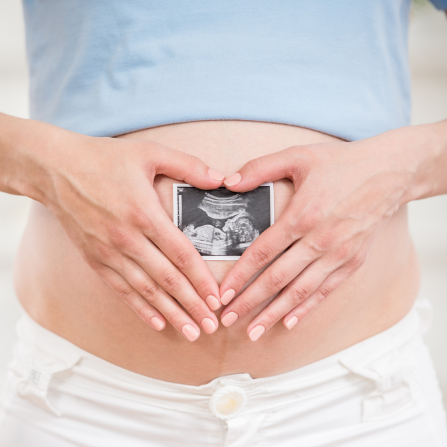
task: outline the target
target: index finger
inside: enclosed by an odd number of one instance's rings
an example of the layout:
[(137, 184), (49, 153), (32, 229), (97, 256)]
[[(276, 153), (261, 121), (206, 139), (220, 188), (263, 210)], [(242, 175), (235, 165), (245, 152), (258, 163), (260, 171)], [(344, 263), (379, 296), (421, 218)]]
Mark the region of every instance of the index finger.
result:
[(221, 303), (227, 305), (241, 290), (248, 281), (260, 270), (275, 259), (281, 253), (285, 250), (296, 240), (296, 236), (290, 231), (287, 231), (287, 225), (283, 215), (280, 220), (261, 234), (245, 251), (227, 275), (224, 280), (220, 288)]
[(201, 256), (192, 243), (183, 233), (171, 220), (166, 213), (159, 202), (154, 207), (154, 217), (151, 225), (147, 227), (144, 233), (172, 262), (189, 280), (196, 290), (199, 295), (207, 304), (211, 310), (217, 310), (221, 305), (218, 285)]

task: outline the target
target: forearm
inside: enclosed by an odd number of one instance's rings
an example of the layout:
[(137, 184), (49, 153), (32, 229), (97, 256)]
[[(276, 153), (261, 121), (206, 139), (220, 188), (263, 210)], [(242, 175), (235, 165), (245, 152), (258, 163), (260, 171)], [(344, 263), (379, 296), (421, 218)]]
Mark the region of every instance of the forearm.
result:
[(408, 157), (413, 159), (408, 161), (413, 165), (413, 174), (411, 182), (407, 192), (402, 199), (406, 202), (444, 194), (447, 194), (447, 119), (443, 121), (431, 124), (413, 126), (404, 129), (408, 130)]
[(71, 143), (64, 141), (63, 145), (61, 140), (68, 140), (69, 132), (52, 125), (29, 119), (23, 119), (0, 113), (0, 191), (12, 194), (27, 196), (48, 206), (49, 198), (54, 195), (54, 187), (51, 173), (60, 165), (67, 152), (63, 149)]
[(35, 169), (30, 168), (31, 165), (36, 165), (36, 161), (32, 162), (31, 160), (36, 158), (37, 154), (31, 155), (32, 145), (37, 153), (41, 145), (39, 142), (39, 136), (36, 127), (36, 123), (32, 121), (18, 118), (4, 114), (0, 114), (0, 191), (12, 194), (21, 195), (26, 195), (37, 199), (41, 194), (38, 188), (34, 185), (38, 183), (34, 178), (36, 174)]

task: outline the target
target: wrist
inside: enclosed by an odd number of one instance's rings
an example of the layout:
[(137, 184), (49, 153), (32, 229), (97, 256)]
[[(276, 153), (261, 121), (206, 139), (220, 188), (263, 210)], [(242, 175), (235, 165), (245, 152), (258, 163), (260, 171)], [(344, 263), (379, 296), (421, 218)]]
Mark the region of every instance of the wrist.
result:
[(411, 181), (406, 193), (403, 197), (403, 203), (447, 193), (447, 119), (441, 122), (428, 124), (411, 126), (400, 129), (405, 130), (407, 143), (406, 148), (407, 153), (406, 160), (407, 165), (411, 166)]
[(23, 119), (11, 116), (0, 114), (1, 126), (3, 130), (0, 134), (0, 190), (9, 193), (27, 196), (44, 204), (51, 185), (51, 179), (49, 175), (50, 154), (55, 146), (54, 142), (57, 138), (58, 133), (64, 130), (35, 120)]

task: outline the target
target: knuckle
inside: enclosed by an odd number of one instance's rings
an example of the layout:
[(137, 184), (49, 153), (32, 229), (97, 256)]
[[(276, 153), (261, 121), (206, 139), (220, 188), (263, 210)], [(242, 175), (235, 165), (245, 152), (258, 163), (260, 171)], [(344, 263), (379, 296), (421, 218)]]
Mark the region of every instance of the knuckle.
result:
[(180, 281), (180, 279), (178, 275), (175, 271), (166, 271), (161, 274), (160, 279), (161, 286), (166, 290), (175, 290), (179, 287)]
[(184, 320), (182, 312), (179, 310), (174, 310), (168, 315), (166, 315), (166, 317), (173, 327), (177, 328), (181, 330), (182, 324)]
[(307, 288), (303, 286), (298, 286), (300, 287), (292, 287), (289, 292), (289, 295), (292, 302), (294, 306), (300, 304), (305, 301), (308, 296), (308, 292)]
[(238, 305), (239, 312), (237, 312), (238, 314), (243, 315), (250, 313), (254, 308), (256, 306), (249, 300), (243, 300), (239, 302)]
[(332, 293), (333, 289), (329, 287), (323, 286), (321, 286), (318, 290), (316, 294), (316, 297), (319, 303), (323, 301), (325, 299)]
[(146, 229), (151, 226), (151, 221), (150, 217), (146, 211), (141, 209), (142, 208), (136, 208), (129, 211), (128, 221), (134, 226), (140, 229)]
[(334, 231), (334, 230), (329, 229), (331, 230), (326, 230), (324, 233), (319, 235), (318, 238), (318, 246), (321, 250), (326, 252), (330, 250), (331, 250), (332, 247), (335, 240), (337, 240), (337, 235)]
[(263, 325), (267, 328), (269, 328), (275, 324), (280, 318), (281, 317), (274, 312), (272, 311), (266, 311), (264, 315), (263, 316)]
[(337, 261), (342, 263), (348, 261), (351, 257), (351, 250), (350, 246), (346, 243), (342, 243), (337, 249), (335, 253), (335, 257)]
[[(155, 178), (157, 174), (157, 170), (158, 170), (160, 166), (158, 161), (154, 160), (154, 152), (157, 153), (151, 148), (149, 148), (145, 147), (142, 152), (147, 158), (145, 158), (143, 163), (144, 163), (146, 173), (147, 173), (148, 178), (153, 179)], [(147, 156), (149, 151), (153, 153), (148, 158)]]
[(192, 303), (186, 308), (189, 314), (192, 315), (196, 315), (202, 310), (203, 306), (203, 302), (199, 301), (201, 302), (194, 301), (196, 302)]
[(131, 288), (125, 285), (115, 285), (114, 287), (117, 292), (122, 299), (127, 302), (129, 302), (131, 296), (133, 291)]
[(175, 256), (174, 263), (180, 270), (184, 270), (189, 268), (192, 265), (194, 256), (190, 249), (188, 248), (181, 248), (176, 250)]
[(296, 226), (301, 233), (305, 234), (309, 232), (315, 228), (319, 226), (323, 218), (323, 213), (319, 208), (314, 205), (306, 207), (300, 215), (296, 220)]
[(202, 292), (207, 293), (210, 287), (209, 286), (209, 282), (208, 278), (204, 277), (202, 277), (194, 281), (193, 285), (195, 288), (199, 293), (199, 294)]
[(145, 284), (140, 292), (140, 293), (144, 299), (150, 303), (154, 303), (157, 299), (159, 294), (159, 287), (154, 284), (148, 283), (146, 284)]
[(115, 253), (115, 250), (106, 244), (101, 242), (96, 242), (93, 248), (94, 253), (96, 254), (97, 258), (105, 260), (109, 260), (113, 258)]
[(257, 159), (253, 159), (248, 162), (247, 162), (246, 166), (254, 175), (258, 175), (260, 173), (261, 169), (261, 161), (258, 157)]
[(278, 271), (274, 271), (270, 273), (269, 273), (266, 278), (267, 287), (268, 287), (270, 291), (272, 291), (276, 292), (284, 288), (287, 284), (287, 280), (284, 274)]
[(349, 262), (349, 269), (350, 273), (354, 273), (355, 272), (365, 263), (366, 259), (366, 255), (362, 254), (356, 254)]
[(271, 257), (271, 250), (266, 246), (261, 247), (253, 248), (252, 253), (252, 259), (255, 266), (259, 269), (263, 267), (270, 261)]
[(250, 279), (248, 274), (243, 270), (239, 268), (239, 269), (234, 270), (232, 273), (233, 279), (236, 283), (237, 284), (244, 284)]
[(106, 276), (107, 272), (107, 270), (104, 265), (104, 264), (98, 261), (96, 256), (92, 253), (83, 248), (82, 255), (85, 261), (94, 271), (100, 275), (105, 276)]
[(130, 243), (130, 239), (129, 232), (123, 228), (115, 227), (108, 229), (109, 237), (109, 238), (111, 245), (117, 248), (122, 248), (127, 247)]
[(301, 179), (305, 176), (306, 172), (306, 170), (302, 163), (297, 162), (299, 163), (294, 163), (290, 165), (288, 169), (289, 173), (289, 175), (293, 180), (297, 180)]

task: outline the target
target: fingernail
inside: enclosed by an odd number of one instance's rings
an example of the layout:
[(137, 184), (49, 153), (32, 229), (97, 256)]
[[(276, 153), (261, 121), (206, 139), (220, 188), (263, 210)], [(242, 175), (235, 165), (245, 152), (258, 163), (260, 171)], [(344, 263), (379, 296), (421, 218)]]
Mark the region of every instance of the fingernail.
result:
[(216, 329), (216, 325), (212, 319), (208, 318), (204, 318), (201, 323), (202, 325), (202, 326), (207, 334), (212, 334)]
[(235, 290), (231, 289), (229, 289), (222, 295), (221, 300), (222, 304), (227, 305), (234, 297), (236, 293)]
[(190, 341), (194, 341), (199, 337), (199, 333), (193, 326), (189, 324), (185, 324), (182, 328), (182, 332), (186, 338)]
[(220, 308), (220, 304), (217, 298), (211, 295), (210, 295), (205, 300), (209, 308), (214, 311)]
[(258, 340), (265, 331), (265, 327), (261, 326), (263, 325), (258, 325), (250, 331), (249, 336), (249, 338), (253, 341), (254, 341)]
[(292, 316), (286, 323), (286, 325), (287, 329), (291, 330), (296, 324), (298, 322), (298, 318), (296, 316)]
[(226, 327), (228, 327), (232, 324), (238, 319), (238, 315), (234, 312), (230, 312), (223, 317), (221, 319), (222, 324)]
[(153, 317), (152, 317), (150, 321), (151, 321), (153, 327), (158, 331), (162, 330), (164, 328), (164, 324), (161, 319), (155, 316)]
[(225, 177), (223, 174), (218, 171), (213, 169), (209, 169), (208, 172), (209, 177), (213, 179), (214, 180), (218, 181), (222, 181)]
[(227, 186), (233, 186), (238, 184), (241, 180), (241, 175), (238, 173), (236, 173), (225, 179), (224, 184)]

